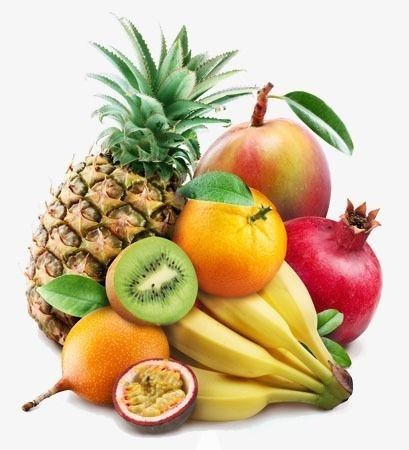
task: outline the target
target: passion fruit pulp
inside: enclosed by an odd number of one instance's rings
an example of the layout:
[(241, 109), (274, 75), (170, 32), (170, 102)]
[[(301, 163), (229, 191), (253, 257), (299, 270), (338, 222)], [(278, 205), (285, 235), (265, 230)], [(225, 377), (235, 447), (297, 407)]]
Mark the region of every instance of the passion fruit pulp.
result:
[(137, 427), (141, 432), (156, 433), (170, 431), (182, 425), (192, 413), (194, 408), (198, 389), (197, 379), (191, 369), (179, 361), (164, 359), (149, 359), (140, 362), (130, 367), (118, 379), (113, 390), (113, 401), (115, 409), (120, 416)]

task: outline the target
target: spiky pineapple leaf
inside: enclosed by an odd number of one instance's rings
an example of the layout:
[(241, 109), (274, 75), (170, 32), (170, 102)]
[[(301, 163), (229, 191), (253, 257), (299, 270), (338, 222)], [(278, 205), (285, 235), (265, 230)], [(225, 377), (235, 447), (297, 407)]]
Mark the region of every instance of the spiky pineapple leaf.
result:
[(192, 57), (187, 65), (187, 68), (191, 70), (197, 70), (198, 67), (206, 61), (207, 57), (207, 55), (205, 54), (199, 54)]
[[(117, 54), (117, 56), (122, 59), (122, 61), (126, 64), (136, 80), (140, 91), (148, 95), (152, 95), (152, 90), (151, 86), (147, 80), (144, 76), (126, 55), (114, 48), (110, 49)], [(128, 83), (131, 84), (133, 83)]]
[(109, 87), (117, 93), (126, 101), (130, 108), (132, 112), (132, 119), (139, 125), (143, 125), (144, 118), (140, 110), (140, 102), (139, 98), (130, 94), (130, 88), (128, 85), (127, 87), (121, 86), (121, 84), (113, 79), (113, 76), (102, 75), (98, 74), (88, 74), (88, 77), (99, 81)]
[(105, 117), (109, 117), (115, 120), (117, 120), (123, 125), (125, 122), (127, 116), (119, 106), (111, 104), (105, 104), (93, 112), (92, 116), (95, 117), (95, 116), (99, 118), (100, 122), (102, 122)]
[(159, 60), (156, 64), (142, 35), (129, 20), (121, 17), (120, 22), (130, 38), (136, 51), (137, 60), (136, 64), (117, 49), (95, 45), (120, 73), (120, 78), (110, 75), (90, 75), (95, 79), (109, 87), (114, 95), (103, 95), (99, 97), (106, 102), (95, 113), (102, 119), (107, 117), (117, 122), (118, 127), (110, 127), (104, 132), (100, 134), (99, 139), (104, 150), (112, 153), (115, 163), (128, 166), (136, 172), (149, 176), (156, 172), (159, 176), (170, 177), (174, 174), (182, 180), (188, 174), (201, 154), (196, 130), (210, 124), (229, 124), (229, 120), (206, 116), (209, 111), (219, 109), (223, 103), (248, 92), (232, 91), (205, 96), (205, 102), (201, 101), (207, 91), (211, 90), (219, 82), (238, 72), (234, 71), (219, 73), (222, 68), (234, 55), (235, 51), (224, 53), (213, 58), (209, 58), (204, 54), (193, 55), (188, 46), (188, 37), (185, 26), (181, 28), (169, 49), (164, 36), (161, 31), (161, 48)]
[(111, 136), (117, 133), (122, 133), (122, 132), (119, 128), (115, 127), (109, 127), (105, 129), (97, 136), (96, 142), (98, 142), (109, 136)]
[(165, 37), (162, 28), (161, 31), (161, 49), (160, 54), (158, 67), (160, 67), (162, 64), (165, 57), (167, 53), (167, 46)]
[(126, 116), (130, 116), (132, 112), (117, 99), (111, 96), (103, 94), (96, 94), (95, 97), (97, 97), (105, 101), (106, 102), (116, 106), (124, 112), (122, 113)]
[(140, 109), (146, 119), (154, 113), (159, 113), (157, 114), (165, 115), (164, 110), (162, 105), (156, 98), (143, 94), (137, 92), (133, 92), (141, 101)]
[(146, 125), (147, 127), (155, 132), (168, 129), (169, 127), (169, 122), (167, 118), (164, 114), (154, 113), (146, 119)]
[(106, 75), (89, 73), (90, 74), (87, 74), (88, 77), (96, 80), (106, 85), (117, 93), (128, 102), (132, 102), (132, 99), (129, 98), (129, 95), (127, 91), (118, 83), (109, 76)]
[(201, 81), (206, 78), (217, 74), (239, 51), (236, 50), (228, 52), (216, 56), (206, 61), (199, 66), (196, 71), (198, 81)]
[(135, 49), (140, 63), (144, 69), (146, 77), (149, 79), (151, 86), (156, 78), (157, 70), (156, 65), (151, 55), (149, 48), (144, 39), (142, 35), (134, 25), (131, 21), (125, 18), (118, 19), (125, 30), (128, 34)]
[(208, 104), (222, 104), (226, 101), (229, 101), (240, 96), (246, 95), (257, 92), (257, 87), (242, 87), (240, 88), (235, 88), (225, 89), (214, 93), (206, 97), (203, 97), (199, 100), (203, 103)]
[(196, 118), (183, 120), (177, 123), (175, 127), (176, 132), (181, 133), (189, 130), (201, 128), (206, 128), (206, 124), (222, 124), (227, 127), (230, 123), (230, 119), (226, 119), (207, 117), (198, 117)]
[(122, 74), (132, 87), (139, 90), (139, 84), (132, 71), (119, 55), (116, 54), (115, 50), (107, 48), (93, 41), (92, 45), (96, 48), (116, 67)]
[(157, 79), (157, 85), (160, 86), (166, 77), (171, 73), (178, 68), (182, 67), (183, 61), (183, 52), (181, 44), (179, 41), (175, 41), (174, 43), (165, 57), (163, 62), (159, 69)]
[(196, 83), (196, 73), (185, 68), (181, 68), (174, 71), (166, 77), (160, 86), (157, 95), (158, 99), (164, 104), (171, 104), (178, 100), (188, 99)]
[(176, 119), (184, 118), (192, 113), (196, 111), (208, 111), (214, 109), (211, 105), (207, 105), (203, 103), (197, 101), (185, 100), (178, 100), (173, 103), (169, 106), (165, 108), (166, 115), (171, 119), (178, 120)]
[(196, 99), (202, 95), (202, 94), (211, 89), (217, 84), (222, 81), (240, 72), (240, 70), (230, 70), (232, 71), (225, 72), (205, 79), (196, 85), (192, 92), (190, 99)]
[(187, 31), (185, 25), (183, 25), (180, 30), (174, 41), (175, 42), (179, 41), (182, 49), (183, 60), (187, 57), (189, 51), (188, 46), (188, 40)]

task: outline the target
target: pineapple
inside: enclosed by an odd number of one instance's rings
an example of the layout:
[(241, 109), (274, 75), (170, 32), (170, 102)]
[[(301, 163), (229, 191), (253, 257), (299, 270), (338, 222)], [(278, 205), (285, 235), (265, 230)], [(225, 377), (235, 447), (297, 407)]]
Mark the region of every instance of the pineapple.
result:
[(162, 33), (160, 58), (156, 64), (142, 35), (128, 19), (120, 18), (120, 23), (130, 38), (136, 54), (136, 63), (116, 49), (109, 49), (98, 44), (93, 44), (116, 68), (119, 76), (95, 74), (88, 75), (111, 89), (111, 95), (99, 95), (105, 103), (94, 113), (102, 121), (107, 118), (110, 124), (97, 139), (98, 154), (89, 156), (76, 167), (69, 167), (65, 180), (55, 193), (42, 216), (30, 249), (31, 259), (27, 272), (29, 283), (27, 294), (29, 313), (48, 337), (62, 345), (68, 332), (77, 319), (53, 308), (42, 299), (36, 288), (63, 274), (82, 274), (103, 284), (108, 266), (118, 253), (129, 244), (150, 235), (169, 237), (176, 219), (184, 204), (175, 191), (191, 173), (200, 155), (197, 130), (213, 123), (228, 124), (229, 120), (207, 116), (226, 102), (251, 92), (251, 88), (230, 89), (208, 93), (216, 84), (238, 72), (234, 70), (221, 73), (221, 69), (237, 52), (231, 51), (209, 59), (204, 53), (193, 56), (189, 49), (186, 28), (182, 28), (169, 48)]

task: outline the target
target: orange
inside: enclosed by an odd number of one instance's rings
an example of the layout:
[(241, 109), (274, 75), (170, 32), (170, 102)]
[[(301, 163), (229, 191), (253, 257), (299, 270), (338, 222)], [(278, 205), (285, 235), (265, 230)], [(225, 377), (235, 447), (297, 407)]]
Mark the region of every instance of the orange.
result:
[(189, 200), (177, 220), (173, 236), (173, 240), (185, 251), (190, 258), (197, 273), (200, 289), (210, 294), (228, 297), (244, 296), (259, 290), (273, 278), (284, 260), (287, 242), (285, 228), (282, 220), (276, 209), (267, 197), (258, 191), (252, 189), (255, 206), (245, 206), (196, 200)]
[(105, 307), (92, 312), (76, 323), (67, 336), (62, 353), (62, 364), (63, 370), (62, 389), (71, 389), (83, 398), (94, 403), (103, 404), (112, 404), (112, 390), (117, 377), (130, 366), (144, 359), (169, 357), (169, 350), (167, 338), (160, 327), (149, 325), (137, 325), (124, 320), (109, 307)]

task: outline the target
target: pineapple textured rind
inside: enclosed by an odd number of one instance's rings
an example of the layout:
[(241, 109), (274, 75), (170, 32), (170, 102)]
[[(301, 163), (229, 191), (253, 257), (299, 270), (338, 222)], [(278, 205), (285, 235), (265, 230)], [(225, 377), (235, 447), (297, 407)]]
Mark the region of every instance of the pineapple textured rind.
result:
[(68, 170), (66, 179), (57, 191), (40, 220), (40, 226), (34, 235), (31, 250), (31, 261), (26, 273), (29, 279), (28, 296), (29, 313), (38, 323), (47, 336), (63, 345), (66, 335), (77, 319), (61, 312), (47, 304), (37, 292), (36, 288), (63, 274), (81, 274), (103, 283), (108, 266), (119, 252), (129, 244), (147, 236), (154, 235), (169, 238), (177, 216), (183, 206), (183, 200), (175, 194), (177, 186), (173, 180), (166, 182), (157, 177), (146, 178), (134, 173), (129, 169), (115, 165), (107, 155), (89, 156), (84, 163)]

